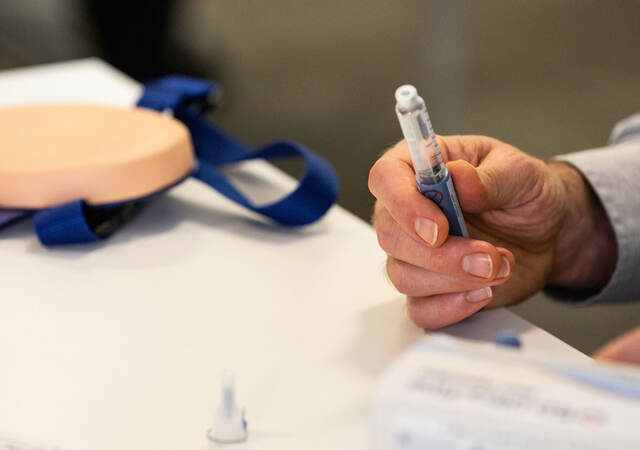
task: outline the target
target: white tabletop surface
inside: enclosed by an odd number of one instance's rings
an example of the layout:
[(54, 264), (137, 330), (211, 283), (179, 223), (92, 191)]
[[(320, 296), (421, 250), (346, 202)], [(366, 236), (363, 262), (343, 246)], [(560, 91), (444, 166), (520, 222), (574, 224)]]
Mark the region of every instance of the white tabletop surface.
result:
[[(250, 440), (231, 449), (367, 449), (369, 404), (375, 381), (387, 365), (423, 333), (406, 318), (403, 299), (383, 276), (384, 255), (377, 247), (375, 234), (370, 226), (337, 205), (318, 224), (296, 231), (275, 226), (233, 204), (196, 180), (189, 180), (152, 202), (138, 217), (104, 243), (47, 249), (39, 245), (28, 220), (0, 231), (0, 440), (9, 438), (66, 450), (211, 449), (205, 438), (219, 395), (219, 374), (224, 367), (236, 371), (239, 402), (246, 406)], [(4, 72), (0, 74), (0, 106), (47, 102), (86, 102), (125, 106), (134, 105), (141, 86), (100, 61), (91, 59)], [(485, 311), (448, 330), (465, 338), (489, 340), (497, 329), (510, 328), (519, 332), (526, 349), (542, 350), (581, 359), (585, 356), (507, 310)], [(291, 179), (266, 163), (252, 163), (234, 171), (237, 182), (253, 193), (267, 196), (291, 187)]]

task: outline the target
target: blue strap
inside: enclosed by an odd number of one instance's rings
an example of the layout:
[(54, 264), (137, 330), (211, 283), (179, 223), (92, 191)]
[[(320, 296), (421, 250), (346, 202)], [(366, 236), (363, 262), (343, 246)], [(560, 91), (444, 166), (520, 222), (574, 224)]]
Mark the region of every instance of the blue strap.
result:
[(221, 94), (221, 89), (218, 83), (209, 80), (205, 80), (179, 75), (174, 75), (155, 80), (145, 84), (145, 89), (141, 97), (138, 101), (138, 105), (158, 111), (162, 111), (168, 109), (175, 111), (187, 109), (191, 109), (193, 113), (200, 114), (205, 110), (216, 106), (218, 100)]
[(78, 243), (93, 242), (106, 238), (138, 212), (148, 196), (134, 201), (98, 206), (89, 205), (82, 200), (78, 200), (55, 207), (36, 211), (33, 217), (34, 228), (39, 239), (43, 244), (48, 246)]
[(33, 219), (34, 227), (40, 241), (45, 245), (55, 245), (97, 241), (102, 237), (93, 232), (89, 224), (85, 215), (86, 205), (83, 201), (79, 200), (56, 207), (37, 211), (35, 211)]
[[(299, 144), (289, 141), (274, 142), (256, 151), (251, 150), (219, 129), (202, 117), (201, 112), (193, 103), (204, 95), (204, 88), (200, 81), (187, 77), (174, 76), (157, 80), (149, 85), (137, 105), (161, 111), (168, 108), (173, 110), (174, 116), (183, 122), (189, 129), (199, 163), (199, 167), (194, 176), (232, 200), (283, 225), (292, 226), (306, 225), (320, 218), (337, 199), (339, 184), (334, 170), (328, 162)], [(218, 168), (222, 165), (254, 159), (293, 158), (301, 158), (306, 162), (306, 168), (298, 186), (295, 190), (278, 201), (267, 205), (257, 206), (234, 186)], [(210, 89), (218, 89), (214, 84)]]
[[(159, 111), (169, 110), (189, 128), (199, 164), (194, 176), (232, 200), (283, 225), (292, 226), (306, 225), (320, 218), (336, 200), (339, 188), (336, 173), (327, 161), (298, 144), (288, 141), (274, 142), (256, 151), (251, 150), (219, 129), (202, 117), (203, 112), (215, 105), (220, 93), (220, 87), (214, 82), (181, 76), (171, 76), (148, 83), (137, 105)], [(107, 237), (131, 216), (144, 199), (134, 199), (129, 202), (109, 205), (93, 206), (79, 200), (55, 207), (34, 212), (34, 229), (43, 245), (54, 245), (96, 241)], [(234, 186), (218, 168), (222, 165), (254, 159), (273, 159), (300, 157), (306, 162), (306, 170), (297, 188), (279, 201), (266, 205), (256, 205)]]

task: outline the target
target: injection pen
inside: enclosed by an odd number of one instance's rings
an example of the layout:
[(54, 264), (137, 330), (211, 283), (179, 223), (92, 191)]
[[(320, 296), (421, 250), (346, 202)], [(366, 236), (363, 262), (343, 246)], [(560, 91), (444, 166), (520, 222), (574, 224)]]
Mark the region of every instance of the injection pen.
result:
[(416, 180), (419, 190), (423, 195), (436, 203), (444, 213), (449, 223), (449, 234), (468, 238), (468, 233), (453, 184), (447, 167), (443, 162), (441, 155), (424, 101), (418, 94), (416, 88), (411, 85), (402, 85), (395, 91), (396, 105), (396, 112), (406, 142), (408, 146), (416, 175)]

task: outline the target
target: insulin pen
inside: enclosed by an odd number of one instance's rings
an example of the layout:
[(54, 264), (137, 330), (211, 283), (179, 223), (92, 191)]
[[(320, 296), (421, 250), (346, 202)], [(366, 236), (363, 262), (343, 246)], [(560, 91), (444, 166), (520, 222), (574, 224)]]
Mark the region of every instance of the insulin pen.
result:
[(411, 85), (403, 85), (395, 91), (396, 105), (396, 112), (406, 142), (409, 149), (416, 175), (416, 180), (419, 191), (426, 197), (435, 202), (445, 214), (449, 224), (449, 234), (468, 238), (468, 233), (453, 184), (447, 167), (443, 162), (441, 155), (424, 101), (418, 94), (416, 88)]

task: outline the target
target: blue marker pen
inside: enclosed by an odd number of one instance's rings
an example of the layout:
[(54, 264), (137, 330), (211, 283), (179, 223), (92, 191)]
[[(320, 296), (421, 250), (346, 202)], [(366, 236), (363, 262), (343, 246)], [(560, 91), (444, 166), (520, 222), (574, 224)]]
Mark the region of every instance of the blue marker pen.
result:
[(468, 233), (453, 184), (446, 166), (443, 162), (424, 101), (418, 94), (416, 88), (411, 85), (403, 85), (395, 91), (396, 105), (396, 111), (411, 157), (416, 174), (416, 180), (419, 190), (423, 195), (436, 203), (444, 213), (449, 223), (449, 234), (458, 236), (469, 237)]

